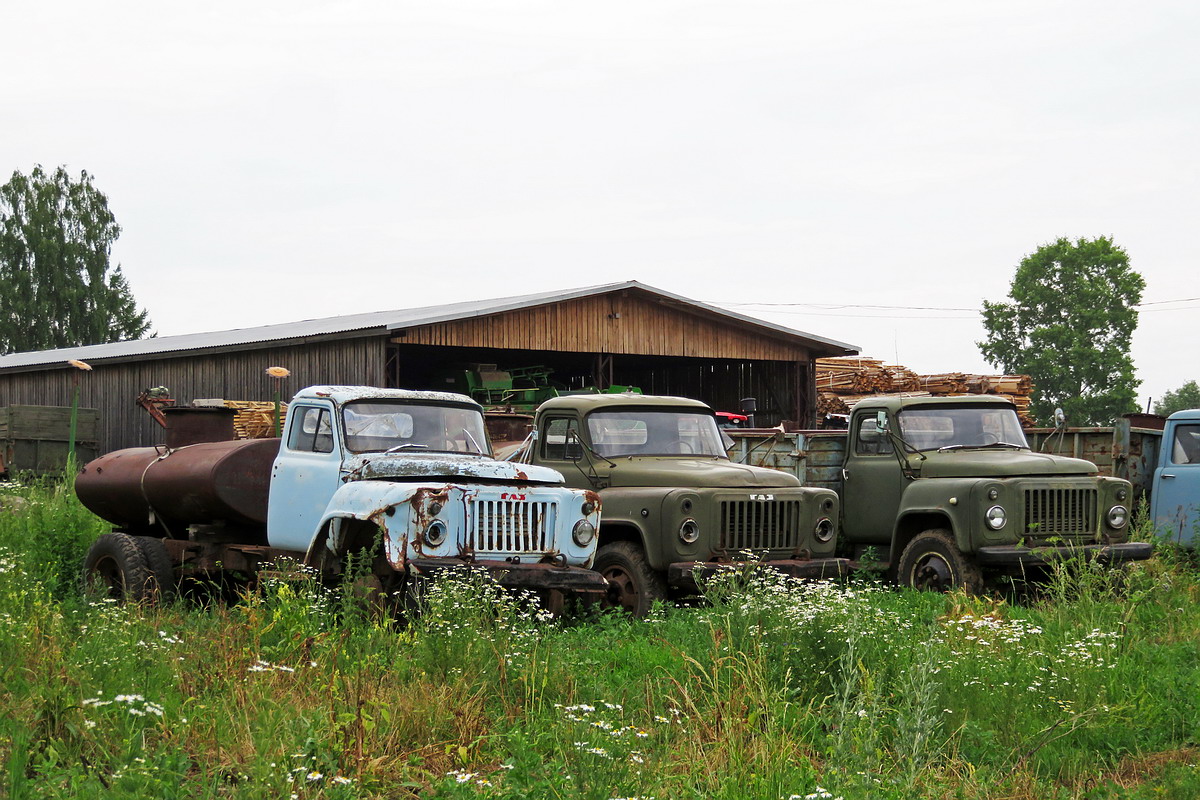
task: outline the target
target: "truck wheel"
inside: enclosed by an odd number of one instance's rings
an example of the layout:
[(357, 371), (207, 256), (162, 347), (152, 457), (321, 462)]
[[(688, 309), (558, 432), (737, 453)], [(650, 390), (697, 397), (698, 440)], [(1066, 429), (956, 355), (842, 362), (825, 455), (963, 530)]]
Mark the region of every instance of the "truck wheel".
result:
[(961, 589), (970, 594), (980, 594), (983, 584), (979, 567), (961, 553), (949, 531), (942, 529), (930, 529), (916, 536), (904, 549), (899, 562), (897, 579), (900, 585), (922, 590), (945, 592), (955, 589)]
[(137, 547), (147, 565), (150, 575), (145, 599), (153, 603), (165, 601), (171, 598), (175, 592), (174, 566), (170, 556), (162, 540), (152, 537), (138, 536), (133, 537)]
[(128, 534), (118, 533), (108, 533), (100, 536), (90, 547), (85, 559), (83, 573), (85, 592), (99, 595), (123, 601), (139, 601), (145, 599), (151, 579), (150, 569), (134, 538)]
[(663, 577), (650, 568), (640, 547), (631, 542), (620, 541), (602, 546), (598, 551), (593, 568), (608, 580), (609, 588), (603, 606), (622, 608), (637, 617), (643, 617), (649, 612), (655, 600), (663, 600), (666, 596), (666, 587)]

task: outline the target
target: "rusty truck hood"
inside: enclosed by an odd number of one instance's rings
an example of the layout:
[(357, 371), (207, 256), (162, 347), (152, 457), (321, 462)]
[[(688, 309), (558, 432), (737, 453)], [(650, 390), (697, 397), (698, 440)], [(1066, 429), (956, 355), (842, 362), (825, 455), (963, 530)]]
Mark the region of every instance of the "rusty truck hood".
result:
[(346, 473), (360, 480), (415, 480), (424, 481), (434, 478), (488, 482), (559, 485), (564, 483), (561, 473), (546, 467), (495, 460), (487, 457), (444, 453), (415, 454), (411, 453), (366, 453), (346, 456), (344, 466)]
[(743, 488), (791, 487), (801, 485), (795, 476), (777, 470), (740, 464), (723, 459), (698, 457), (620, 457), (612, 459), (615, 465), (610, 467), (603, 461), (599, 461), (600, 475), (606, 475), (610, 486), (618, 487)]
[(910, 456), (909, 463), (919, 471), (922, 478), (951, 477), (1006, 477), (1040, 475), (1064, 475), (1068, 476), (1095, 475), (1097, 471), (1095, 465), (1088, 461), (1022, 450), (1002, 449), (963, 449), (945, 452), (927, 452), (925, 460)]

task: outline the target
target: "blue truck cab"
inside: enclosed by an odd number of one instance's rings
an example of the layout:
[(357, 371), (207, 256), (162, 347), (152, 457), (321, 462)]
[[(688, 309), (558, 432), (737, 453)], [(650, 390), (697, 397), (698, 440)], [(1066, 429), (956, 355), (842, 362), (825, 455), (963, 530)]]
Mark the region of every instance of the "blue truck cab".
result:
[(1150, 511), (1159, 535), (1183, 546), (1195, 548), (1200, 534), (1200, 408), (1175, 412), (1166, 421), (1158, 463), (1153, 476)]

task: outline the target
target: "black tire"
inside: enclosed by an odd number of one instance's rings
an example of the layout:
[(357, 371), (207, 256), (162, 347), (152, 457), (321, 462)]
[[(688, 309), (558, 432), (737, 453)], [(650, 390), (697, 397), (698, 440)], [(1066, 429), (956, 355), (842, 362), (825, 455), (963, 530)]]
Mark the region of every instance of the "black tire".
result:
[(93, 544), (86, 555), (83, 569), (84, 589), (86, 593), (100, 595), (122, 601), (140, 601), (146, 597), (151, 579), (150, 569), (134, 538), (128, 534), (118, 533), (108, 533), (100, 536)]
[(149, 602), (166, 602), (174, 596), (176, 586), (173, 562), (162, 540), (157, 538), (142, 536), (133, 537), (149, 569), (150, 578), (145, 599)]
[(918, 534), (904, 549), (898, 565), (897, 578), (899, 585), (922, 590), (944, 592), (960, 589), (970, 594), (980, 594), (983, 588), (982, 575), (978, 566), (959, 550), (950, 532), (944, 529), (931, 529)]
[(649, 613), (655, 601), (663, 601), (666, 597), (666, 585), (662, 576), (650, 568), (642, 550), (637, 544), (626, 541), (620, 541), (602, 546), (597, 553), (593, 568), (609, 581), (609, 589), (603, 603), (604, 607), (621, 608), (637, 617), (644, 617)]

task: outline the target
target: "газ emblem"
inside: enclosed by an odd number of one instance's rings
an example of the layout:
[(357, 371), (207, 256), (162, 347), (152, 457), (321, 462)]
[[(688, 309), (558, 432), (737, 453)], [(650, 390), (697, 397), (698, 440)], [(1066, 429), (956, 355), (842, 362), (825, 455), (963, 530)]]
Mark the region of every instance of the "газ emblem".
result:
[(773, 494), (751, 494), (749, 497), (750, 500), (765, 501), (770, 501), (774, 500)]

